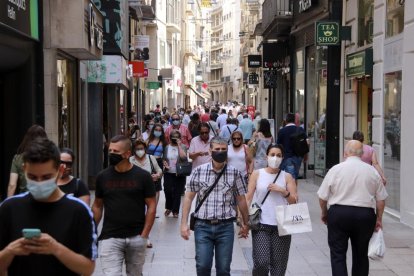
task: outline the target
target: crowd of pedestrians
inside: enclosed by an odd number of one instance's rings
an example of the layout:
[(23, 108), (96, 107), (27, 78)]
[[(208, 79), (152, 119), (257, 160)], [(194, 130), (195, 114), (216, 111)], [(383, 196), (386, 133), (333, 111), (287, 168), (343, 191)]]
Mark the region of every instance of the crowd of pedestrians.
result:
[[(0, 275), (7, 270), (10, 275), (90, 275), (94, 269), (94, 262), (98, 255), (104, 275), (121, 275), (124, 263), (127, 275), (142, 275), (146, 249), (154, 247), (149, 238), (154, 221), (161, 214), (172, 219), (182, 218), (179, 224), (182, 239), (188, 240), (193, 229), (195, 240), (195, 255), (197, 275), (210, 275), (214, 257), (217, 275), (230, 275), (235, 228), (234, 222), (239, 226), (239, 237), (246, 238), (252, 233), (253, 275), (285, 275), (289, 256), (291, 235), (279, 236), (274, 206), (298, 203), (297, 179), (304, 156), (296, 152), (292, 135), (306, 131), (295, 123), (295, 114), (286, 114), (286, 125), (279, 130), (276, 138), (272, 134), (270, 123), (257, 110), (255, 114), (248, 113), (244, 106), (220, 105), (173, 109), (158, 106), (139, 123), (134, 117), (129, 119), (127, 135), (117, 135), (110, 140), (108, 147), (109, 167), (97, 174), (95, 200), (90, 204), (90, 194), (86, 183), (73, 175), (72, 168), (76, 157), (70, 148), (59, 149), (48, 138), (42, 127), (35, 125), (28, 130), (12, 162), (7, 200), (0, 205)], [(328, 173), (319, 191), (323, 222), (327, 223), (333, 275), (346, 275), (345, 255), (349, 237), (353, 248), (353, 275), (368, 275), (367, 247), (372, 233), (382, 227), (381, 223), (384, 201), (387, 196), (385, 189), (386, 180), (372, 148), (362, 144), (364, 138), (362, 132), (356, 132), (345, 150), (346, 161), (332, 168)], [(263, 199), (259, 227), (250, 230), (248, 206)], [(180, 165), (184, 166), (191, 162), (191, 174), (182, 173)], [(158, 203), (161, 190), (165, 196), (165, 206), (159, 207)], [(102, 229), (97, 237), (96, 226), (103, 220)], [(23, 228), (33, 235), (20, 237)], [(192, 203), (196, 197), (196, 210), (190, 214)]]

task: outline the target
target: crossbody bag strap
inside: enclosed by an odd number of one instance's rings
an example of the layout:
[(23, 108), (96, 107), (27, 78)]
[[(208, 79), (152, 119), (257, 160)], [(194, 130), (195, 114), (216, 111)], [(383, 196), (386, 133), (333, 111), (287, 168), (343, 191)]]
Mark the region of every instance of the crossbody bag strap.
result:
[[(266, 195), (262, 201), (261, 204), (261, 207), (265, 201), (270, 193), (270, 189), (266, 194)], [(279, 169), (279, 171), (276, 177), (273, 182), (274, 183), (275, 183), (282, 170)]]
[(151, 158), (151, 155), (146, 155), (148, 156), (151, 168), (152, 175), (153, 174), (157, 173), (156, 172)]
[(214, 134), (214, 136), (218, 136), (217, 135), (215, 131), (210, 123), (211, 122), (207, 122), (209, 125)]
[(219, 180), (223, 174), (227, 167), (227, 164), (226, 164), (218, 176), (213, 184), (206, 193), (202, 199), (196, 207), (194, 213), (197, 213), (201, 207), (204, 202), (212, 191), (217, 184)]
[(155, 155), (155, 153), (161, 141), (161, 140), (160, 138), (154, 150), (152, 155)]

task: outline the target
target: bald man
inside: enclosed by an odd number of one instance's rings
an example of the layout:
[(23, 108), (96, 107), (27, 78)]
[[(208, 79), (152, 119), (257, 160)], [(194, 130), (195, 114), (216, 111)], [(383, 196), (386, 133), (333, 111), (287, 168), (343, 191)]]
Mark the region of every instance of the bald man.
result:
[(346, 144), (345, 151), (346, 161), (343, 162), (331, 168), (325, 177), (317, 193), (318, 193), (322, 213), (321, 218), (323, 223), (327, 224), (328, 228), (328, 243), (330, 248), (332, 275), (347, 275), (346, 256), (349, 238), (351, 240), (352, 250), (352, 275), (368, 275), (369, 271), (368, 248), (369, 241), (374, 231), (378, 231), (382, 226), (382, 217), (385, 205), (385, 200), (388, 195), (383, 184), (380, 176), (374, 168), (361, 160), (363, 152), (363, 144), (355, 140), (351, 140)]

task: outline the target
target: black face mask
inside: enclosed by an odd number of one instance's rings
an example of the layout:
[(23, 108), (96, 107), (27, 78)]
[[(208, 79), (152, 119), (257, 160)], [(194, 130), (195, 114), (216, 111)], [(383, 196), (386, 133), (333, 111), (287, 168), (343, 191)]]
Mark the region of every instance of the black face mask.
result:
[(222, 163), (226, 161), (227, 159), (227, 151), (212, 151), (212, 159), (217, 162), (220, 163)]
[(109, 164), (113, 166), (115, 166), (119, 164), (120, 162), (124, 160), (124, 159), (121, 154), (111, 153), (109, 155)]

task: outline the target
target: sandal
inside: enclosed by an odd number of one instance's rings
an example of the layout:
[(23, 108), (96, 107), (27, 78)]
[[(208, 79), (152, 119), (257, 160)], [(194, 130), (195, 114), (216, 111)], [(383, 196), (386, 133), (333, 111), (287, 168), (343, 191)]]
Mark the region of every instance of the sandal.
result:
[(167, 218), (171, 213), (171, 210), (166, 209), (164, 213), (164, 214)]
[(173, 217), (176, 218), (180, 217), (179, 216), (179, 214), (177, 213), (173, 213)]

